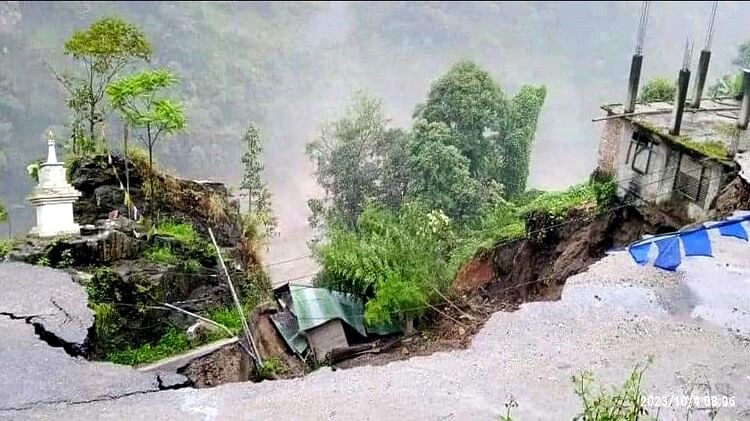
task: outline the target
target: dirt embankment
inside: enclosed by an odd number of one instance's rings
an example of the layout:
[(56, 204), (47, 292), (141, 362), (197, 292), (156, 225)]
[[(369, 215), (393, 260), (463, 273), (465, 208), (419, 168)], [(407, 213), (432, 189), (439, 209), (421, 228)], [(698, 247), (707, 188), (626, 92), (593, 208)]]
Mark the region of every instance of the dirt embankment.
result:
[(428, 355), (434, 352), (465, 348), (491, 315), (498, 311), (513, 311), (523, 302), (559, 299), (563, 286), (568, 278), (582, 271), (605, 255), (608, 250), (624, 246), (646, 234), (668, 232), (678, 228), (667, 216), (630, 207), (596, 217), (594, 209), (573, 210), (562, 224), (538, 215), (527, 220), (528, 237), (498, 246), (479, 255), (464, 265), (457, 276), (450, 299), (452, 303), (440, 305), (429, 315), (420, 335), (402, 340), (400, 344), (384, 353), (359, 357), (336, 365), (342, 369), (364, 364), (381, 364), (418, 355)]

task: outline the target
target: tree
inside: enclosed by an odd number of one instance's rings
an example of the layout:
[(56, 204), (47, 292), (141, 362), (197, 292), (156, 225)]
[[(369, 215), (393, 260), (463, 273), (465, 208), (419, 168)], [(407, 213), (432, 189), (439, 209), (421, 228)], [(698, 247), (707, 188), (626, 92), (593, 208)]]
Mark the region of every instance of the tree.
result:
[[(270, 191), (261, 176), (264, 166), (262, 158), (263, 152), (263, 143), (260, 132), (254, 123), (250, 124), (244, 135), (243, 139), (245, 146), (245, 151), (241, 159), (244, 166), (243, 178), (239, 188), (246, 190), (248, 197), (248, 212), (249, 218), (247, 222), (254, 225), (252, 236), (266, 238), (274, 235), (277, 224), (277, 219), (273, 214)], [(258, 232), (259, 227), (263, 232)]]
[(401, 131), (388, 128), (381, 100), (373, 97), (362, 91), (357, 91), (344, 117), (324, 127), (316, 140), (306, 146), (307, 155), (316, 163), (318, 183), (325, 189), (326, 197), (323, 202), (315, 200), (309, 204), (314, 213), (313, 219), (318, 220), (316, 213), (335, 213), (347, 227), (353, 227), (367, 199), (373, 198), (397, 209), (406, 193), (406, 183), (404, 169), (401, 163), (406, 160), (403, 154), (404, 136)]
[(178, 79), (165, 69), (156, 69), (142, 71), (122, 78), (110, 84), (106, 92), (113, 107), (120, 111), (124, 120), (132, 127), (140, 131), (138, 138), (147, 147), (149, 160), (149, 184), (151, 197), (153, 198), (153, 149), (159, 138), (183, 131), (186, 125), (186, 119), (182, 105), (178, 102), (163, 96), (163, 91), (177, 83)]
[(640, 96), (640, 101), (649, 102), (672, 101), (675, 95), (676, 87), (674, 83), (665, 78), (657, 77), (646, 82), (642, 88)]
[(506, 136), (499, 144), (498, 153), (504, 158), (500, 162), (500, 173), (498, 179), (502, 182), (507, 198), (517, 198), (525, 192), (529, 169), (531, 148), (546, 95), (546, 90), (544, 86), (537, 86), (525, 85), (512, 100), (504, 120), (505, 126), (502, 131)]
[(68, 92), (68, 106), (73, 112), (73, 118), (69, 125), (74, 154), (77, 150), (77, 143), (84, 138), (84, 124), (88, 124), (88, 140), (93, 143), (96, 138), (95, 131), (96, 125), (104, 120), (105, 110), (103, 100), (108, 86), (119, 73), (128, 66), (139, 61), (148, 61), (152, 53), (152, 47), (142, 32), (134, 25), (115, 17), (106, 17), (94, 22), (86, 31), (76, 31), (64, 45), (65, 54), (79, 61), (83, 70), (77, 75), (66, 74), (60, 75), (52, 71)]
[(491, 158), (493, 140), (486, 134), (497, 127), (505, 106), (505, 102), (501, 90), (488, 73), (473, 62), (465, 61), (454, 64), (448, 72), (433, 83), (426, 102), (417, 106), (415, 117), (425, 119), (428, 123), (442, 122), (454, 133), (448, 140), (454, 146), (469, 160), (469, 168), (473, 177), (487, 177), (487, 160)]
[(750, 40), (748, 40), (738, 46), (738, 52), (736, 57), (731, 64), (738, 66), (740, 68), (750, 68)]
[(8, 213), (3, 203), (1, 201), (0, 204), (0, 223), (5, 222), (8, 218)]
[(440, 210), (450, 217), (459, 219), (473, 215), (473, 211), (478, 208), (479, 196), (478, 182), (470, 176), (469, 161), (455, 146), (450, 144), (449, 139), (451, 135), (450, 129), (442, 122), (429, 123), (423, 119), (418, 119), (414, 126), (413, 139), (410, 143), (408, 151), (408, 166), (411, 180), (410, 189), (410, 197), (414, 198), (425, 204), (431, 209)]

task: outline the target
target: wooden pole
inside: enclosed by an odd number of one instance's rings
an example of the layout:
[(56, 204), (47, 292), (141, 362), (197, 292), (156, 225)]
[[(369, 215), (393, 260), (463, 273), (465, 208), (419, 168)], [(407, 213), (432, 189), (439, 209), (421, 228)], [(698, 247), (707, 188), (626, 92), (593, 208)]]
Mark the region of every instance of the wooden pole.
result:
[(233, 300), (241, 319), (242, 325), (246, 340), (251, 344), (255, 356), (253, 358), (258, 368), (262, 363), (261, 358), (247, 323), (241, 303), (234, 287), (230, 276), (211, 228), (209, 228), (208, 231), (217, 255), (219, 261), (226, 276)]

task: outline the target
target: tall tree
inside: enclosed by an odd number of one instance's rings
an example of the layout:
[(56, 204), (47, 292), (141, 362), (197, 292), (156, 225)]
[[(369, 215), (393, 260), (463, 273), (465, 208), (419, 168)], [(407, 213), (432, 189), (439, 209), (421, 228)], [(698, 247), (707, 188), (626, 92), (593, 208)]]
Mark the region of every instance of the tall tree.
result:
[(403, 132), (386, 127), (388, 122), (384, 112), (381, 100), (373, 97), (359, 90), (354, 96), (352, 103), (344, 117), (333, 123), (325, 126), (317, 139), (307, 145), (307, 153), (316, 164), (318, 182), (326, 191), (326, 204), (315, 200), (309, 204), (313, 213), (332, 211), (349, 227), (353, 227), (367, 200), (375, 199), (391, 208), (398, 208), (405, 194), (406, 185), (403, 165), (398, 164), (405, 162)]
[(70, 127), (74, 152), (77, 152), (77, 143), (85, 136), (84, 124), (88, 124), (88, 140), (94, 142), (96, 138), (96, 125), (103, 121), (106, 112), (104, 98), (107, 87), (124, 68), (139, 61), (149, 61), (153, 49), (145, 36), (136, 26), (116, 17), (106, 17), (94, 22), (86, 31), (76, 31), (64, 45), (65, 54), (79, 61), (82, 68), (78, 74), (67, 74), (59, 75), (52, 71), (68, 92), (68, 106), (74, 112)]
[(132, 127), (140, 132), (137, 138), (147, 147), (149, 159), (149, 185), (153, 199), (153, 150), (154, 146), (160, 138), (182, 131), (186, 125), (186, 119), (182, 105), (177, 101), (165, 97), (164, 91), (176, 84), (179, 80), (166, 69), (156, 69), (142, 71), (122, 78), (110, 84), (106, 92), (113, 107), (120, 111), (124, 120)]
[[(250, 123), (243, 137), (245, 149), (241, 159), (244, 167), (243, 176), (240, 188), (246, 190), (248, 198), (248, 211), (249, 221), (254, 225), (255, 231), (253, 235), (267, 238), (275, 234), (277, 219), (273, 214), (270, 191), (262, 178), (262, 173), (264, 169), (263, 158), (263, 141), (260, 131), (254, 123)], [(263, 232), (256, 232), (259, 228)]]
[(441, 122), (448, 126), (452, 133), (449, 140), (469, 161), (469, 168), (473, 177), (488, 178), (488, 158), (491, 158), (493, 140), (487, 133), (497, 126), (505, 107), (504, 97), (500, 88), (487, 72), (471, 61), (463, 61), (453, 65), (449, 71), (433, 83), (426, 102), (417, 106), (415, 117), (422, 118), (428, 122)]
[(525, 192), (529, 171), (531, 148), (546, 95), (546, 90), (544, 86), (524, 85), (511, 101), (504, 118), (502, 131), (505, 135), (504, 139), (499, 144), (498, 152), (502, 157), (500, 164), (501, 172), (497, 181), (503, 184), (505, 197), (514, 198)]

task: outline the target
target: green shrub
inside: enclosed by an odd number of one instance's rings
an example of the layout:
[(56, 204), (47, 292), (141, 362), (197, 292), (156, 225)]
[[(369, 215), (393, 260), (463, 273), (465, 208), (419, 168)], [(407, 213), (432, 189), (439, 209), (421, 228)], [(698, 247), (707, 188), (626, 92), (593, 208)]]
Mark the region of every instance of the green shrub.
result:
[(8, 255), (18, 243), (17, 240), (13, 239), (9, 239), (5, 240), (0, 240), (0, 259), (1, 259)]
[(329, 232), (329, 242), (318, 245), (317, 252), (323, 269), (316, 282), (324, 286), (353, 293), (366, 298), (365, 319), (367, 323), (377, 324), (398, 321), (404, 318), (419, 317), (425, 312), (426, 304), (435, 298), (434, 291), (448, 288), (451, 278), (448, 262), (450, 249), (455, 243), (455, 236), (451, 229), (449, 220), (442, 213), (429, 210), (419, 204), (406, 204), (397, 216), (375, 205), (367, 205), (357, 221), (355, 229), (351, 230), (334, 225)]
[(672, 101), (674, 98), (676, 90), (675, 84), (667, 79), (659, 77), (657, 77), (645, 83), (641, 91), (640, 97), (640, 101), (649, 102)]
[(1, 201), (0, 203), (0, 223), (1, 223), (5, 222), (8, 218), (8, 213), (5, 207)]
[(278, 357), (273, 355), (263, 361), (263, 362), (259, 368), (258, 374), (261, 379), (275, 379), (279, 374), (283, 374), (286, 370), (284, 362)]

